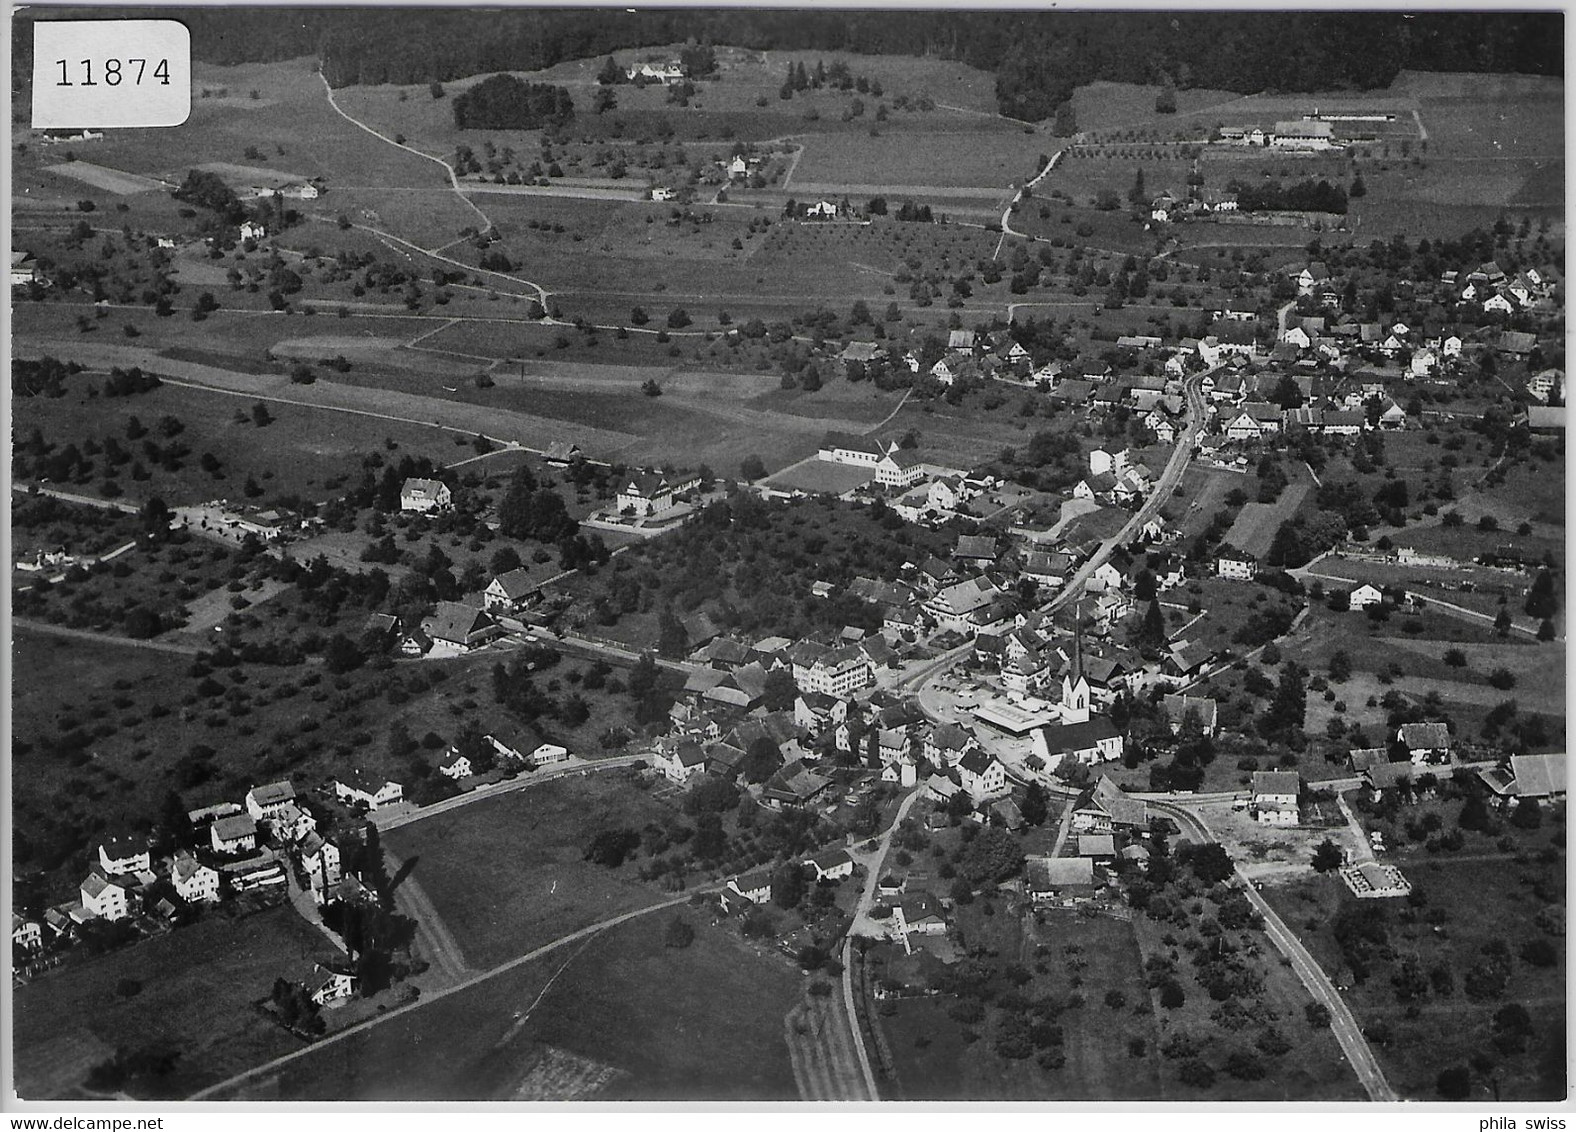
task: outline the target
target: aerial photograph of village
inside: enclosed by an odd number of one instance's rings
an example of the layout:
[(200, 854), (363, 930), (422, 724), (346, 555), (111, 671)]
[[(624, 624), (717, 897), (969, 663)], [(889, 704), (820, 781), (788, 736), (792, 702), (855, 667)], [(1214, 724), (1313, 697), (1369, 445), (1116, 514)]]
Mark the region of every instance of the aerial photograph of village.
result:
[(12, 26), (9, 740), (10, 1098), (26, 1102), (996, 1102), (1564, 1102), (1567, 1096), (1564, 15), (1560, 12), (230, 8), (140, 10), (191, 30), (191, 116), (179, 127), (31, 126), (34, 22), (115, 18), (113, 9), (23, 8)]

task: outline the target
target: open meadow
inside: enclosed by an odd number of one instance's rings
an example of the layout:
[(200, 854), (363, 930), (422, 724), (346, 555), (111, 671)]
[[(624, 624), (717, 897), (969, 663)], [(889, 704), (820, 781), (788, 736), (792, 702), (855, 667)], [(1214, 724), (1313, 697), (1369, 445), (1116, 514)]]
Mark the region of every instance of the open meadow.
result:
[(82, 1081), (94, 1066), (110, 1060), (118, 1052), (168, 1051), (176, 1054), (171, 1070), (138, 1083), (136, 1095), (176, 1100), (260, 1062), (300, 1049), (304, 1042), (252, 1008), (255, 1001), (266, 998), (278, 976), (301, 978), (314, 964), (340, 954), (289, 905), (242, 917), (210, 914), (200, 922), (110, 953), (68, 964), (14, 990), (13, 1002), (15, 1031), (27, 1037), (15, 1043), (15, 1086), (26, 1100), (88, 1099)]
[(399, 856), (428, 893), (473, 967), (490, 968), (596, 921), (658, 901), (664, 894), (634, 877), (633, 865), (614, 870), (582, 860), (585, 847), (598, 831), (616, 828), (643, 828), (649, 821), (661, 822), (668, 810), (633, 785), (607, 777), (562, 779), (474, 803), (461, 810), (408, 825), (386, 835), (389, 850)]
[[(784, 1034), (784, 1018), (800, 997), (802, 978), (782, 957), (758, 952), (731, 933), (708, 926), (711, 911), (686, 908), (652, 914), (561, 949), (309, 1054), (235, 1093), (237, 1099), (319, 1100), (791, 1100), (797, 1097)], [(663, 932), (674, 916), (688, 920), (697, 931), (687, 948), (664, 947)]]

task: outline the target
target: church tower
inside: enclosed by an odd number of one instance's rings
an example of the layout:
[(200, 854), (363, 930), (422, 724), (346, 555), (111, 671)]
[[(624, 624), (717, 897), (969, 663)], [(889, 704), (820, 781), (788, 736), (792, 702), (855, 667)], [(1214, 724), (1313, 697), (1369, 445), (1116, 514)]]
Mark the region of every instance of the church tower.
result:
[(1074, 649), (1068, 671), (1063, 675), (1060, 708), (1060, 713), (1065, 724), (1088, 722), (1090, 715), (1090, 688), (1083, 670), (1081, 615), (1081, 607), (1075, 607)]

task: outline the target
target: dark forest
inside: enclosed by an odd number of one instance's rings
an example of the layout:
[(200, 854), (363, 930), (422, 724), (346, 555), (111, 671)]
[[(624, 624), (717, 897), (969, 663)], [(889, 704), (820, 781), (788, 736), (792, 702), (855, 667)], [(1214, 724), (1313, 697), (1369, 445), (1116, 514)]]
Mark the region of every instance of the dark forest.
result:
[[(754, 49), (938, 56), (994, 72), (1000, 112), (1027, 121), (1045, 120), (1083, 83), (1106, 80), (1252, 92), (1381, 88), (1403, 70), (1562, 74), (1564, 34), (1560, 13), (1146, 12), (1113, 13), (918, 12), (712, 9), (619, 11), (575, 9), (494, 10), (260, 9), (119, 9), (117, 16), (179, 17), (192, 29), (195, 58), (220, 65), (317, 55), (332, 86), (445, 81), (492, 71), (539, 69), (561, 61), (692, 40)], [(25, 27), (34, 13), (22, 12), (14, 24), (13, 88), (25, 89), (32, 40)], [(60, 9), (43, 18), (83, 18), (84, 10)]]

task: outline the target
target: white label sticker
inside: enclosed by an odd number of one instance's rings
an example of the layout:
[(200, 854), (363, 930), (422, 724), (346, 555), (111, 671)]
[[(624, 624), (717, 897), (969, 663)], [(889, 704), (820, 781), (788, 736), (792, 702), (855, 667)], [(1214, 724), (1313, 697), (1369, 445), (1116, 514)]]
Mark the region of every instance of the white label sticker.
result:
[(191, 53), (189, 29), (175, 20), (38, 21), (34, 23), (34, 51), (32, 101), (32, 128), (111, 128), (179, 126), (187, 120), (191, 109)]

